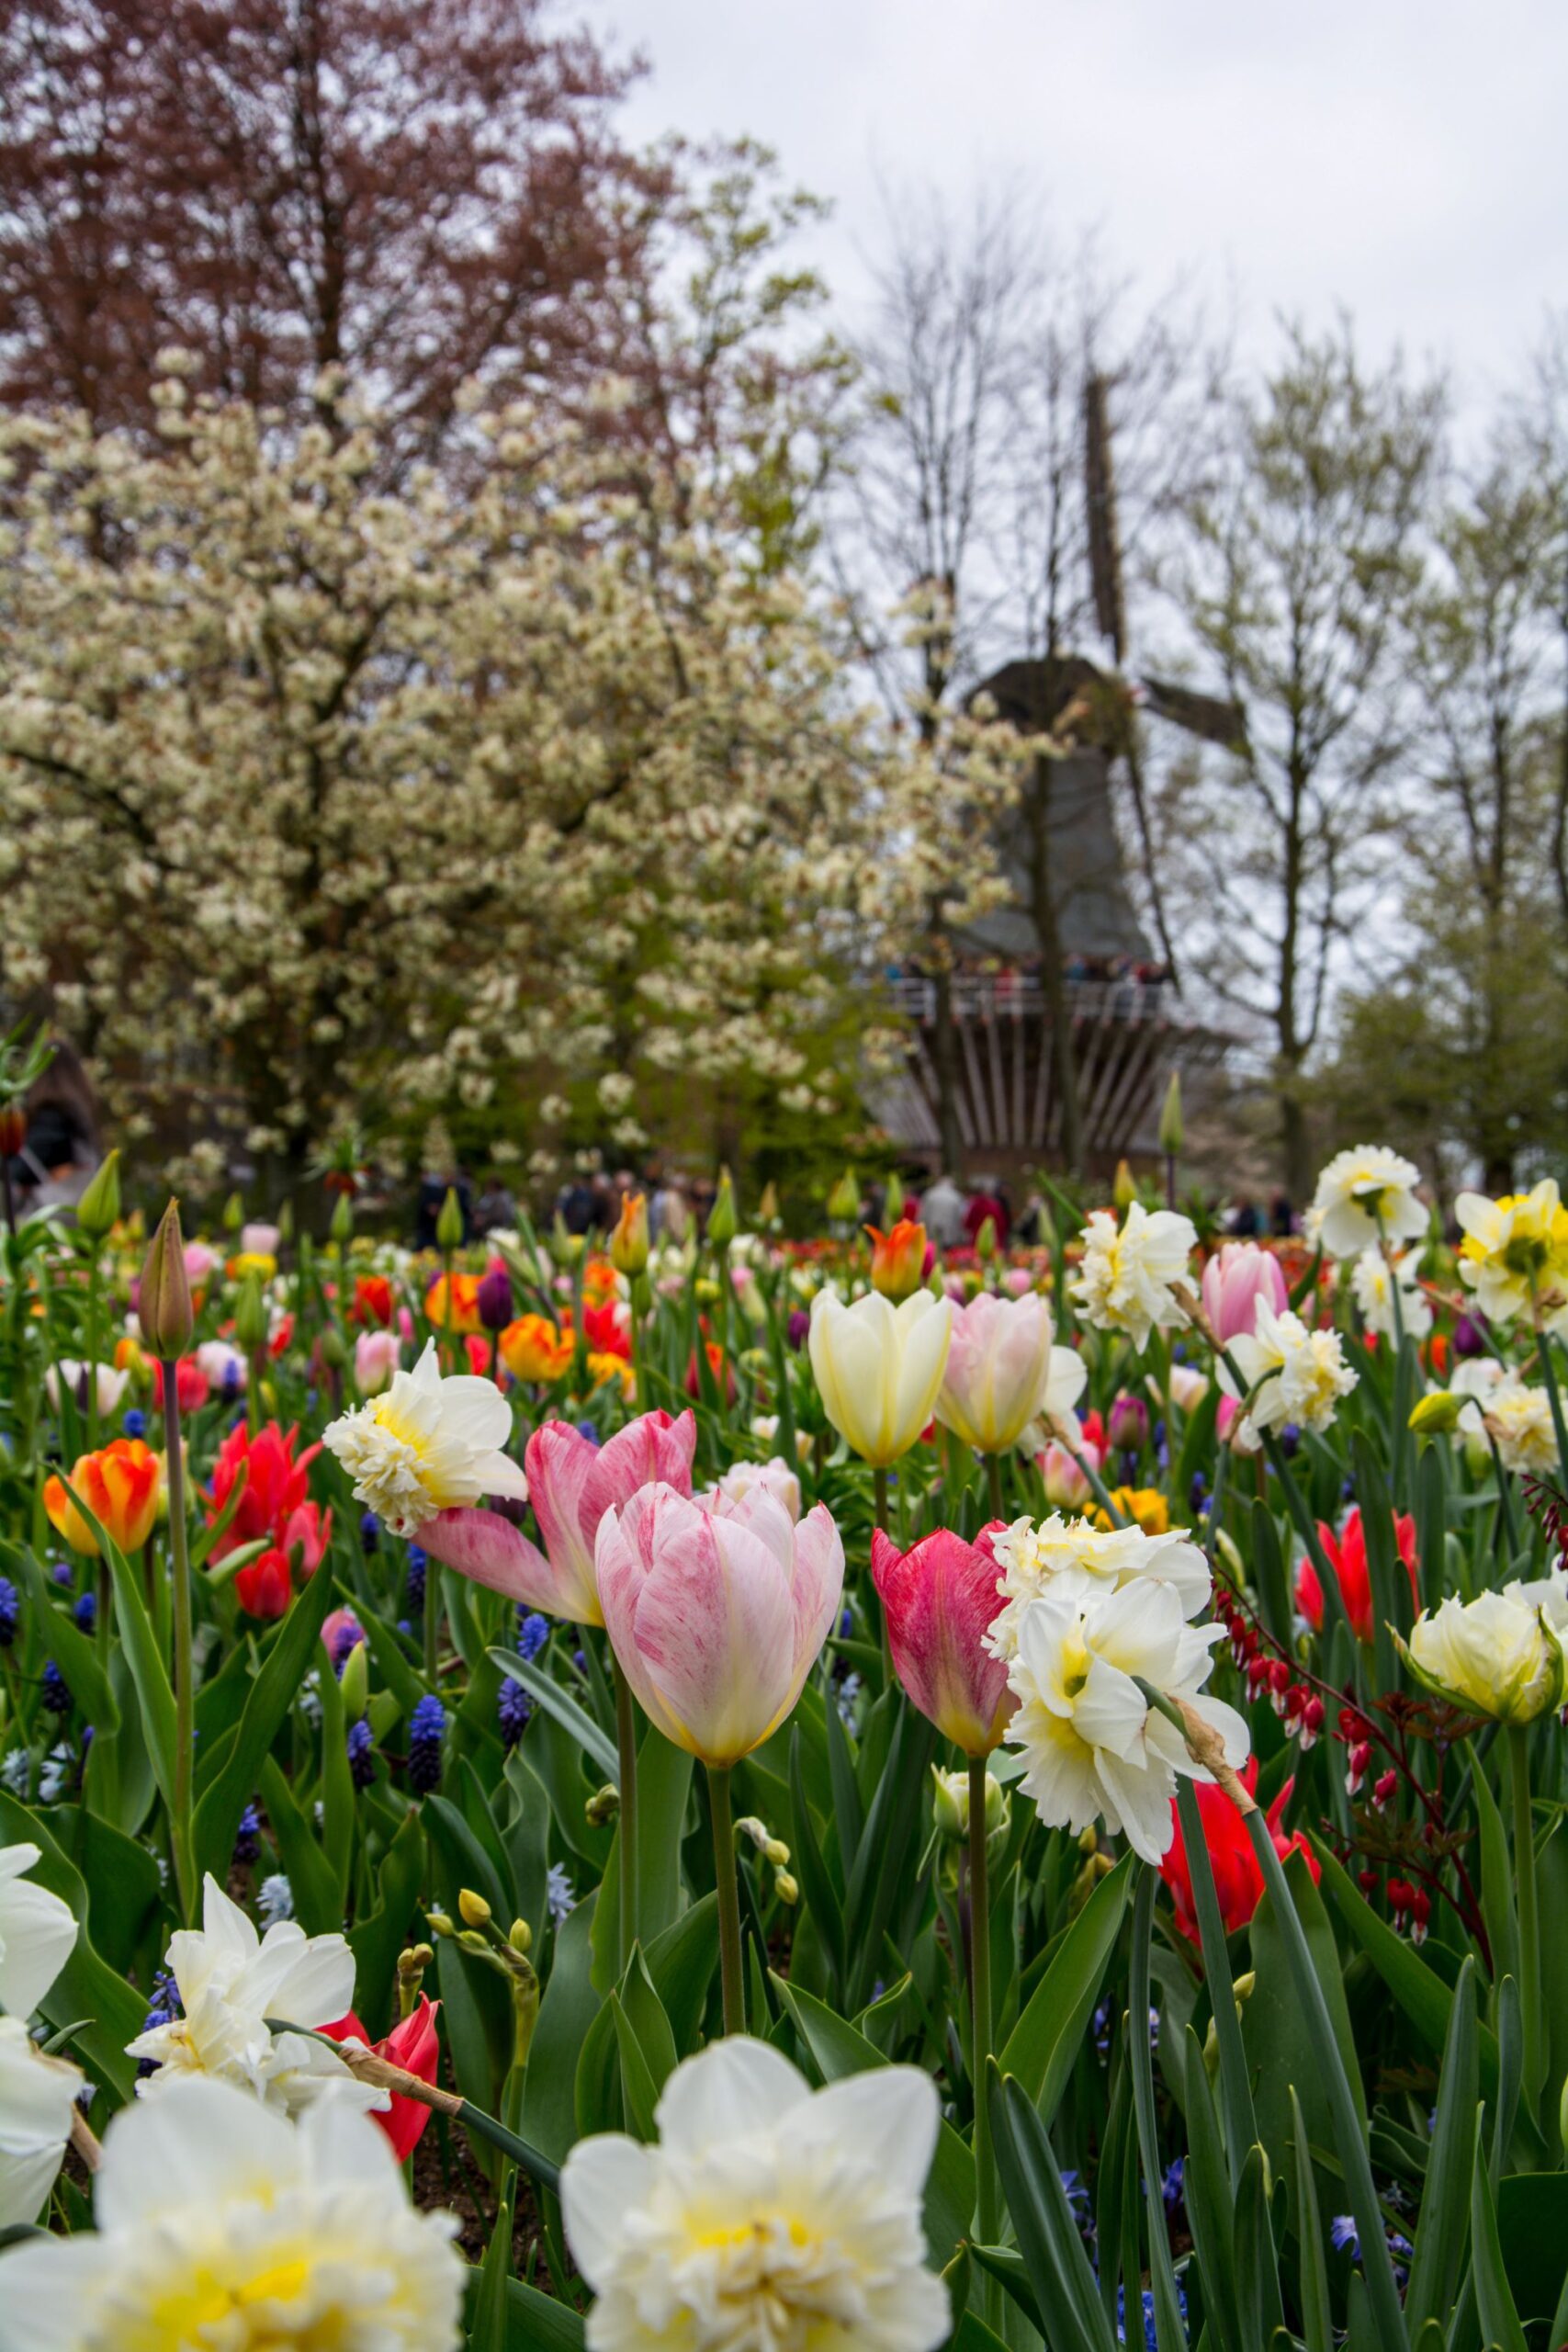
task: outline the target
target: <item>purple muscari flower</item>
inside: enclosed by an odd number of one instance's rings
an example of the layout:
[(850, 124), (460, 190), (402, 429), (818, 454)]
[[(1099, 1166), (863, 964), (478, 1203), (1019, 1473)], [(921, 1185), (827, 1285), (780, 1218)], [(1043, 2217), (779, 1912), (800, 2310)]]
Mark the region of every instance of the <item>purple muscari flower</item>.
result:
[(575, 1425), (579, 1434), (597, 1448), (602, 1442), (600, 1432), (593, 1420), (585, 1419), (580, 1421)]
[(141, 1408), (128, 1408), (122, 1417), (122, 1431), (127, 1438), (134, 1440), (144, 1439), (147, 1428), (147, 1415)]
[(380, 1521), (373, 1511), (367, 1510), (362, 1516), (359, 1524), (359, 1534), (362, 1551), (367, 1555), (375, 1553), (378, 1545), (380, 1532)]
[(1194, 1473), (1190, 1483), (1189, 1499), (1190, 1511), (1194, 1517), (1201, 1516), (1207, 1511), (1209, 1491), (1206, 1475), (1200, 1469)]
[(0, 1577), (0, 1647), (9, 1647), (14, 1641), (19, 1617), (19, 1599), (16, 1586), (10, 1579)]
[(1108, 2054), (1110, 2044), (1111, 2018), (1111, 2002), (1103, 1999), (1094, 2009), (1091, 2025), (1096, 2049), (1102, 2056)]
[(1483, 1326), (1480, 1320), (1463, 1313), (1457, 1318), (1452, 1333), (1452, 1345), (1455, 1355), (1463, 1358), (1480, 1356), (1487, 1351), (1487, 1344)]
[(247, 1867), (254, 1863), (260, 1853), (260, 1815), (254, 1803), (246, 1805), (240, 1819), (231, 1857), (232, 1864), (237, 1867)]
[(346, 1613), (344, 1621), (334, 1631), (331, 1657), (334, 1671), (340, 1680), (351, 1651), (365, 1639), (363, 1628), (351, 1613)]
[(587, 1660), (584, 1651), (580, 1648), (573, 1652), (573, 1664), (577, 1671), (584, 1677), (587, 1673)]
[(1173, 2211), (1182, 2200), (1184, 2193), (1184, 2156), (1177, 2155), (1167, 2168), (1162, 2182), (1162, 2197), (1168, 2211)]
[(791, 1311), (786, 1327), (788, 1341), (792, 1350), (798, 1351), (806, 1343), (810, 1329), (810, 1316), (806, 1310), (797, 1308)]
[(374, 1747), (373, 1736), (368, 1721), (362, 1717), (351, 1726), (347, 1735), (346, 1747), (352, 1781), (355, 1788), (361, 1790), (368, 1786), (374, 1778)]
[(91, 1589), (83, 1592), (75, 1601), (72, 1611), (74, 1623), (84, 1634), (90, 1634), (94, 1632), (96, 1613), (96, 1596)]
[(51, 1568), (52, 1582), (63, 1588), (69, 1588), (74, 1583), (74, 1569), (69, 1561), (58, 1561)]
[(70, 1713), (73, 1702), (70, 1690), (56, 1663), (51, 1658), (43, 1667), (41, 1693), (43, 1703), (50, 1712), (62, 1716)]
[(478, 1285), (476, 1303), (481, 1326), (488, 1331), (498, 1332), (512, 1320), (513, 1297), (511, 1277), (504, 1264), (498, 1261), (489, 1268)]
[(497, 1703), (498, 1724), (504, 1746), (509, 1749), (516, 1745), (533, 1712), (533, 1702), (527, 1690), (508, 1675), (502, 1679)]
[(549, 1620), (537, 1611), (525, 1612), (520, 1609), (516, 1646), (521, 1657), (529, 1663), (536, 1658), (546, 1645), (551, 1629)]
[(1330, 2231), (1331, 2243), (1337, 2250), (1348, 2250), (1358, 2261), (1360, 2253), (1358, 2229), (1354, 2217), (1348, 2214), (1341, 2214), (1332, 2218)]
[(423, 1609), (424, 1600), (427, 1555), (420, 1546), (411, 1544), (408, 1549), (407, 1574), (407, 1601), (411, 1615), (418, 1614)]
[(1288, 1421), (1281, 1429), (1280, 1434), (1280, 1445), (1282, 1454), (1288, 1459), (1293, 1457), (1299, 1448), (1301, 1438), (1300, 1425)]
[(409, 1782), (418, 1795), (427, 1795), (439, 1785), (442, 1773), (442, 1750), (446, 1724), (446, 1713), (439, 1698), (430, 1693), (419, 1700), (410, 1719), (408, 1750)]

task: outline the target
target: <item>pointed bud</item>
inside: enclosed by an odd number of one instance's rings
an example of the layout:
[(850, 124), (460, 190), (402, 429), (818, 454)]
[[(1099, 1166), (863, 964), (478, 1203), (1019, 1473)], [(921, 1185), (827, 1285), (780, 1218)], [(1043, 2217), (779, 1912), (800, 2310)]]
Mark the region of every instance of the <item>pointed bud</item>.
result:
[(765, 1187), (759, 1204), (758, 1222), (764, 1229), (771, 1230), (778, 1225), (781, 1214), (776, 1184), (770, 1179)]
[(611, 1261), (617, 1272), (629, 1277), (639, 1275), (647, 1266), (650, 1247), (647, 1203), (643, 1193), (627, 1195), (622, 1205), (619, 1220), (610, 1238), (609, 1251)]
[(787, 1905), (794, 1905), (798, 1900), (798, 1884), (792, 1873), (781, 1869), (775, 1874), (773, 1884), (779, 1900)]
[(726, 1247), (734, 1238), (738, 1229), (737, 1209), (731, 1178), (728, 1166), (720, 1170), (718, 1187), (707, 1221), (707, 1239), (716, 1248)]
[(335, 1203), (330, 1227), (331, 1239), (342, 1249), (352, 1239), (354, 1228), (354, 1216), (351, 1197), (345, 1193), (339, 1193)]
[(280, 1246), (292, 1240), (294, 1233), (294, 1213), (292, 1200), (286, 1197), (276, 1209), (276, 1223)]
[(345, 1717), (350, 1724), (357, 1723), (364, 1714), (368, 1702), (368, 1651), (364, 1641), (354, 1644), (344, 1665), (341, 1684)]
[(243, 1278), (236, 1306), (234, 1328), (236, 1344), (249, 1353), (266, 1347), (269, 1337), (269, 1318), (258, 1275), (253, 1271)]
[(1116, 1208), (1122, 1213), (1137, 1199), (1137, 1187), (1127, 1160), (1123, 1158), (1118, 1162), (1113, 1182), (1112, 1195)]
[(897, 1224), (903, 1216), (906, 1198), (905, 1185), (896, 1170), (888, 1177), (885, 1190), (884, 1216), (890, 1227)]
[(166, 1362), (175, 1361), (188, 1349), (195, 1326), (189, 1283), (186, 1276), (177, 1201), (171, 1199), (151, 1243), (141, 1273), (137, 1309), (144, 1341), (150, 1353)]
[(1451, 1432), (1458, 1425), (1465, 1400), (1448, 1390), (1433, 1390), (1418, 1400), (1409, 1416), (1408, 1427), (1413, 1430), (1430, 1436)]
[(976, 1256), (983, 1262), (988, 1262), (996, 1258), (998, 1251), (998, 1232), (995, 1219), (988, 1216), (983, 1219), (976, 1238)]
[(903, 1219), (885, 1234), (874, 1226), (864, 1228), (873, 1244), (871, 1276), (873, 1287), (896, 1305), (915, 1294), (926, 1277), (927, 1236), (922, 1225)]
[(491, 1916), (491, 1906), (485, 1898), (471, 1889), (464, 1888), (459, 1891), (458, 1901), (459, 1913), (469, 1928), (480, 1928), (489, 1923)]
[(236, 1233), (241, 1229), (244, 1220), (244, 1210), (243, 1197), (236, 1189), (228, 1197), (222, 1214), (222, 1222), (226, 1230)]
[(531, 1928), (525, 1919), (519, 1917), (513, 1921), (508, 1939), (513, 1950), (525, 1957), (529, 1953), (533, 1940)]
[(1183, 1148), (1184, 1134), (1179, 1071), (1172, 1069), (1161, 1111), (1158, 1128), (1158, 1142), (1162, 1153), (1172, 1159), (1179, 1157)]
[(830, 1220), (841, 1223), (852, 1223), (858, 1216), (860, 1205), (860, 1187), (853, 1168), (848, 1168), (828, 1196), (827, 1213)]
[(103, 1240), (120, 1218), (121, 1196), (118, 1168), (119, 1149), (115, 1147), (103, 1160), (78, 1202), (77, 1217), (79, 1228), (93, 1240)]

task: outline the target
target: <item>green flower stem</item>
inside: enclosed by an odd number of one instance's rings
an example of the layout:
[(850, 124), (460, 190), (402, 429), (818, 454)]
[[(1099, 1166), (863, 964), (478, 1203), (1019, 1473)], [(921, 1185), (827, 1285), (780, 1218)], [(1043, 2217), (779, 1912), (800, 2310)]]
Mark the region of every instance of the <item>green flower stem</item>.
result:
[(612, 1651), (612, 1667), (616, 1702), (619, 1805), (617, 1837), (619, 1905), (619, 1969), (623, 1975), (638, 1936), (639, 1890), (637, 1812), (637, 1753), (636, 1708), (632, 1690)]
[(1127, 1517), (1113, 1501), (1098, 1471), (1089, 1465), (1081, 1453), (1063, 1438), (1061, 1442), (1089, 1485), (1099, 1508), (1104, 1512), (1111, 1528), (1122, 1528), (1131, 1523)]
[(1246, 2159), (1258, 2135), (1223, 1916), (1220, 1908), (1201, 1813), (1194, 1782), (1184, 1775), (1179, 1781), (1178, 1802), (1180, 1824), (1199, 1927), (1204, 1973), (1209, 1992), (1218, 2049), (1222, 2106), (1225, 2123), (1226, 2153), (1233, 2190), (1238, 2192)]
[(560, 2168), (502, 2122), (469, 2101), (366, 2051), (359, 2051), (287, 2019), (269, 2018), (265, 2020), (271, 2032), (298, 2034), (324, 2042), (356, 2078), (374, 2084), (445, 2114), (494, 2147), (536, 2184), (553, 2194), (558, 2190)]
[[(889, 1514), (887, 1469), (877, 1464), (874, 1469), (874, 1505), (873, 1526), (887, 1532)], [(890, 1641), (886, 1610), (879, 1607), (879, 1623), (885, 1687), (891, 1687), (894, 1679)], [(868, 1562), (868, 1590), (874, 1592), (874, 1585), (871, 1578)]]
[(89, 1451), (96, 1451), (99, 1442), (99, 1418), (97, 1397), (97, 1377), (100, 1318), (100, 1245), (95, 1241), (89, 1256), (86, 1295), (87, 1424)]
[[(984, 1757), (968, 1759), (968, 1849), (970, 1914), (971, 2079), (975, 2093), (974, 2151), (976, 2178), (976, 2225), (981, 2245), (997, 2245), (998, 2204), (996, 2166), (986, 2087), (987, 2062), (992, 2053), (992, 2000), (987, 1846), (986, 1816), (987, 1773)], [(984, 2289), (985, 2316), (994, 2330), (999, 2309), (999, 2287), (987, 2274)]]
[(195, 1922), (197, 1894), (192, 1829), (194, 1712), (192, 1594), (175, 1362), (164, 1358), (162, 1364), (169, 1513), (170, 1566), (172, 1587), (176, 1746), (174, 1817), (171, 1826), (175, 1873), (184, 1917), (188, 1925)]
[(1518, 1912), (1525, 2094), (1533, 2111), (1545, 2077), (1545, 2043), (1540, 1962), (1540, 1929), (1529, 1771), (1528, 1730), (1523, 1724), (1506, 1725), (1512, 1787), (1514, 1828), (1514, 1861)]
[(719, 1925), (724, 2028), (727, 2034), (744, 2032), (746, 2025), (738, 1879), (730, 1802), (730, 1767), (706, 1766), (715, 1859)]
[(1548, 1394), (1562, 1472), (1568, 1473), (1568, 1427), (1565, 1423), (1563, 1407), (1553, 1359), (1551, 1337), (1540, 1323), (1538, 1310), (1537, 1318), (1537, 1339), (1544, 1382)]
[(999, 1455), (993, 1451), (983, 1455), (987, 1475), (991, 1512), (994, 1518), (1005, 1521), (1007, 1517)]
[(1133, 1916), (1127, 2028), (1139, 2152), (1145, 2188), (1145, 2205), (1149, 2242), (1149, 2266), (1158, 2352), (1177, 2352), (1186, 2341), (1180, 2319), (1162, 2189), (1163, 2173), (1159, 2156), (1150, 2040), (1150, 1956), (1154, 1895), (1159, 1873), (1146, 1863), (1138, 1874)]

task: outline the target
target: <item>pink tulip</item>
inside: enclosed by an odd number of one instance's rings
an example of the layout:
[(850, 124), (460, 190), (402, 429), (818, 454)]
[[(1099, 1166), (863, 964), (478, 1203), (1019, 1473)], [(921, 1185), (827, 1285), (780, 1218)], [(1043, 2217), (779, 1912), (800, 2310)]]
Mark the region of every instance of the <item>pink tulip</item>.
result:
[(645, 1487), (603, 1521), (597, 1539), (597, 1576), (604, 1619), (621, 1671), (651, 1723), (674, 1743), (716, 1770), (730, 1767), (769, 1737), (793, 1709), (840, 1605), (844, 1566), (843, 1548), (833, 1518), (819, 1503), (795, 1527), (783, 1505), (761, 1487), (733, 1502), (720, 1497), (705, 1508), (662, 1483)]
[(1002, 1285), (1009, 1295), (1016, 1298), (1026, 1295), (1034, 1289), (1034, 1277), (1028, 1268), (1021, 1267), (1007, 1269), (1002, 1277)]
[(545, 1547), (543, 1553), (501, 1513), (481, 1509), (447, 1510), (425, 1524), (418, 1538), (424, 1549), (445, 1564), (533, 1609), (587, 1626), (604, 1624), (595, 1574), (593, 1542), (605, 1512), (626, 1502), (639, 1488), (657, 1481), (689, 1498), (696, 1437), (695, 1417), (689, 1409), (674, 1419), (661, 1409), (638, 1416), (598, 1448), (571, 1424), (549, 1419), (532, 1435), (524, 1453), (529, 1494)]
[[(1040, 1458), (1047, 1499), (1055, 1509), (1079, 1512), (1088, 1510), (1093, 1493), (1086, 1476), (1066, 1448), (1053, 1439)], [(1086, 1439), (1077, 1449), (1083, 1460), (1097, 1471), (1100, 1467), (1099, 1450)]]
[(973, 1544), (950, 1531), (939, 1530), (902, 1555), (881, 1529), (873, 1531), (872, 1576), (884, 1607), (893, 1663), (902, 1686), (917, 1708), (970, 1758), (984, 1757), (1001, 1742), (1014, 1702), (1008, 1686), (1008, 1665), (987, 1653), (983, 1638), (1002, 1606), (992, 1539), (1001, 1521), (984, 1528)]
[(1053, 1365), (1053, 1326), (1047, 1301), (1036, 1292), (1014, 1300), (984, 1291), (962, 1306), (950, 1306), (951, 1340), (935, 1417), (968, 1445), (986, 1453), (1003, 1453), (1015, 1445), (1028, 1424), (1044, 1410)]
[(278, 1225), (264, 1222), (253, 1222), (242, 1226), (239, 1245), (241, 1253), (276, 1257), (279, 1248), (281, 1236)]
[(355, 1344), (355, 1378), (361, 1394), (367, 1396), (377, 1394), (389, 1385), (400, 1363), (400, 1341), (397, 1334), (389, 1329), (372, 1329), (359, 1332)]
[(1276, 1313), (1286, 1311), (1290, 1300), (1283, 1274), (1276, 1257), (1252, 1243), (1227, 1243), (1204, 1266), (1201, 1283), (1203, 1310), (1218, 1341), (1224, 1347), (1237, 1336), (1251, 1337), (1255, 1331), (1258, 1303), (1262, 1299)]

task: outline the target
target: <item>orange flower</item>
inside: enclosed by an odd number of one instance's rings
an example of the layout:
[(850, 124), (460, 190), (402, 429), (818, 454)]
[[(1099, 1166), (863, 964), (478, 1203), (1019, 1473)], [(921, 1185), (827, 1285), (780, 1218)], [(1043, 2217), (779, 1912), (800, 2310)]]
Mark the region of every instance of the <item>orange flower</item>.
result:
[(921, 1285), (926, 1272), (927, 1238), (923, 1224), (902, 1218), (886, 1235), (873, 1226), (864, 1228), (874, 1244), (871, 1274), (873, 1288), (897, 1304), (912, 1295)]
[(426, 1295), (425, 1310), (428, 1320), (437, 1332), (452, 1331), (460, 1334), (480, 1330), (481, 1326), (478, 1298), (479, 1277), (469, 1273), (457, 1272), (451, 1276), (451, 1306), (449, 1322), (447, 1308), (447, 1278), (445, 1274), (436, 1279)]
[(502, 1329), (499, 1343), (502, 1362), (513, 1377), (521, 1382), (547, 1385), (561, 1377), (571, 1363), (574, 1347), (570, 1334), (561, 1332), (547, 1317), (532, 1312), (517, 1318)]
[(367, 1327), (390, 1328), (393, 1319), (394, 1303), (390, 1281), (384, 1274), (355, 1277), (353, 1301), (349, 1319), (355, 1324)]
[(78, 1458), (68, 1483), (55, 1475), (45, 1483), (44, 1505), (51, 1522), (73, 1550), (96, 1555), (98, 1543), (75, 1505), (78, 1498), (88, 1507), (123, 1552), (139, 1550), (147, 1541), (156, 1519), (162, 1476), (160, 1458), (141, 1440), (118, 1439), (97, 1452)]
[(617, 1354), (590, 1351), (586, 1359), (587, 1368), (592, 1386), (597, 1387), (619, 1379), (623, 1396), (628, 1402), (636, 1396), (635, 1374), (630, 1363)]
[(602, 1255), (590, 1258), (585, 1265), (583, 1278), (583, 1295), (588, 1303), (598, 1305), (619, 1296), (619, 1277), (610, 1259)]
[(627, 1195), (623, 1203), (619, 1221), (611, 1237), (610, 1252), (613, 1264), (620, 1273), (630, 1277), (641, 1273), (647, 1266), (650, 1248), (649, 1221), (645, 1196), (640, 1192)]

